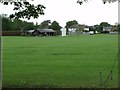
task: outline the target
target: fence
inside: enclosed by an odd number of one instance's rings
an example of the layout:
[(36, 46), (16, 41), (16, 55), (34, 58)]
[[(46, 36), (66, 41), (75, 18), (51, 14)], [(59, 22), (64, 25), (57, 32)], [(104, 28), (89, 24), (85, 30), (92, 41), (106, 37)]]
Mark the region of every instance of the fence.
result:
[(2, 36), (20, 36), (22, 32), (23, 31), (2, 31)]

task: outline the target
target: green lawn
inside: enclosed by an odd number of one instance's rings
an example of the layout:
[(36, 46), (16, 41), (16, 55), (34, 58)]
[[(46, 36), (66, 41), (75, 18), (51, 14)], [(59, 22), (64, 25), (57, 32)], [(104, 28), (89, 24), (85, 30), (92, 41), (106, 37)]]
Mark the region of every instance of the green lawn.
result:
[[(55, 37), (6, 37), (2, 37), (3, 42), (2, 45), (3, 45), (2, 52), (2, 65), (3, 69), (2, 73), (3, 81), (3, 87), (100, 87), (100, 71), (102, 72), (103, 82), (106, 79), (115, 60), (117, 55), (118, 43), (118, 36), (116, 35), (83, 35), (79, 36), (71, 36), (63, 37), (59, 36)], [(107, 84), (105, 85), (108, 87), (117, 87), (118, 81), (118, 67), (117, 63), (115, 67), (113, 70), (113, 80), (109, 79)]]

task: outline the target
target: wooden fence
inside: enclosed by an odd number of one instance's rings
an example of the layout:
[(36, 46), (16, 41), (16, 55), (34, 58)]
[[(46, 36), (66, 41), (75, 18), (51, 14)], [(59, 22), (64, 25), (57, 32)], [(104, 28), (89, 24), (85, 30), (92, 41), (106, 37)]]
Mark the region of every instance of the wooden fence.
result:
[(2, 36), (20, 36), (22, 32), (23, 31), (2, 31)]

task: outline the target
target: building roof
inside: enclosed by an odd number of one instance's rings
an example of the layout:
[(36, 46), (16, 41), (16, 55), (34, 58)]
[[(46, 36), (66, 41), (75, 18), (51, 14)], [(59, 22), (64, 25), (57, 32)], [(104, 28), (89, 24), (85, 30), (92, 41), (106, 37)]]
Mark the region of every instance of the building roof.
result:
[(111, 25), (110, 27), (104, 27), (104, 29), (112, 29)]
[(52, 29), (38, 29), (39, 32), (57, 32)]
[(70, 28), (79, 28), (79, 25), (77, 24), (73, 24), (75, 25), (70, 26)]
[(32, 33), (36, 31), (37, 31), (41, 33), (45, 33), (46, 32), (47, 33), (54, 32), (52, 33), (57, 32), (52, 29), (38, 29), (36, 30), (26, 30), (25, 32), (33, 34)]
[(103, 27), (103, 31), (111, 31), (112, 29), (112, 27), (110, 26), (108, 27)]
[(36, 30), (28, 30), (25, 32), (32, 33)]

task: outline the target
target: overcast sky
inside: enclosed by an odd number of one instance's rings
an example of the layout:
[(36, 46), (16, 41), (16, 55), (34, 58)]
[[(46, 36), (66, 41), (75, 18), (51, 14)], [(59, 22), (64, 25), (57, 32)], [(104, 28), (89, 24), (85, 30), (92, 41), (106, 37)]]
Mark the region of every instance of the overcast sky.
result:
[[(54, 21), (54, 20), (58, 21), (61, 26), (63, 27), (65, 26), (67, 21), (73, 20), (77, 20), (79, 24), (83, 24), (90, 25), (100, 24), (102, 22), (107, 22), (111, 24), (116, 24), (114, 23), (118, 22), (118, 2), (113, 3), (109, 4), (110, 3), (103, 4), (102, 0), (89, 0), (89, 2), (87, 3), (83, 3), (83, 5), (76, 4), (77, 0), (35, 0), (31, 3), (37, 4), (35, 5), (39, 4), (43, 4), (46, 8), (44, 12), (45, 12), (45, 15), (43, 16), (41, 16), (37, 19), (32, 19), (28, 21), (33, 21), (35, 24), (37, 21), (39, 25), (42, 21), (47, 20), (49, 20)], [(1, 3), (0, 6), (0, 14), (9, 14), (14, 13), (12, 9), (14, 7), (10, 6), (3, 6)]]

